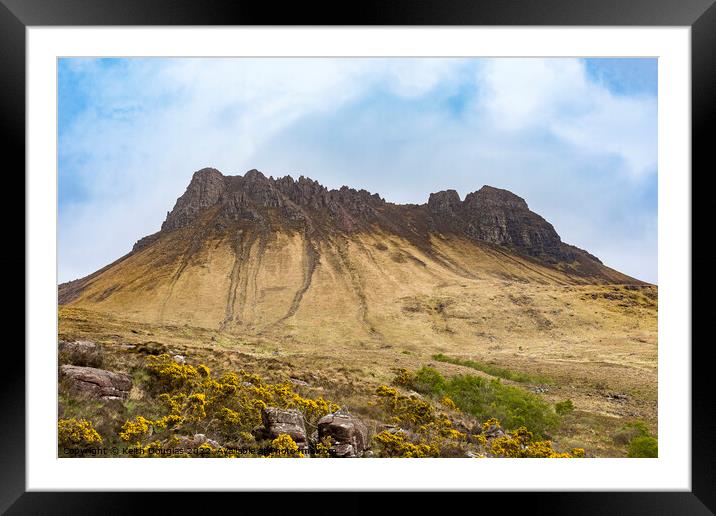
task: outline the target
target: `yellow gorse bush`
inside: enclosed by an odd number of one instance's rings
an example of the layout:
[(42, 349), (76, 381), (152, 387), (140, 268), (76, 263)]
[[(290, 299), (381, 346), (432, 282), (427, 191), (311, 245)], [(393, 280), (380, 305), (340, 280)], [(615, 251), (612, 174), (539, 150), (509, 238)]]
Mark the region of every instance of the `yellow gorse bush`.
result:
[(121, 439), (126, 442), (140, 442), (146, 437), (152, 435), (153, 425), (152, 421), (141, 416), (137, 416), (134, 420), (129, 420), (125, 422), (119, 434)]
[[(383, 408), (396, 424), (412, 430), (408, 433), (401, 431), (394, 432), (382, 431), (373, 438), (383, 457), (422, 457), (460, 455), (465, 452), (468, 441), (477, 448), (476, 456), (540, 458), (557, 458), (584, 457), (584, 449), (575, 449), (570, 453), (560, 453), (553, 449), (551, 441), (536, 441), (532, 432), (523, 426), (510, 433), (500, 435), (497, 431), (502, 429), (500, 421), (494, 417), (483, 422), (481, 426), (482, 433), (477, 433), (470, 436), (454, 428), (453, 423), (447, 414), (436, 412), (431, 404), (415, 395), (405, 396), (393, 387), (383, 385), (376, 388), (376, 394), (381, 401)], [(452, 409), (452, 400), (446, 396), (439, 400), (444, 407)], [(409, 379), (409, 373), (405, 372), (403, 376)], [(490, 434), (498, 437), (488, 438)]]
[(401, 395), (395, 388), (382, 385), (376, 389), (376, 393), (383, 401), (384, 408), (391, 413), (396, 423), (406, 423), (414, 425), (427, 424), (435, 421), (435, 415), (433, 407), (430, 403), (422, 399), (415, 395), (409, 396)]
[(482, 423), (482, 428), (483, 432), (485, 432), (492, 428), (497, 429), (501, 429), (501, 423), (495, 418), (491, 418)]
[(190, 420), (196, 421), (200, 421), (206, 418), (207, 414), (206, 415), (207, 401), (206, 394), (202, 393), (196, 393), (187, 397), (186, 407)]
[(154, 421), (153, 424), (154, 427), (159, 430), (164, 430), (168, 428), (170, 429), (183, 422), (184, 418), (181, 416), (174, 414), (170, 414)]
[(450, 410), (452, 410), (458, 412), (460, 411), (456, 404), (455, 403), (449, 396), (446, 395), (442, 397), (440, 401), (442, 405)]
[(572, 448), (571, 453), (572, 457), (578, 458), (582, 458), (585, 457), (585, 450), (582, 448)]
[(177, 363), (168, 354), (164, 354), (157, 356), (148, 356), (146, 366), (150, 374), (154, 375), (160, 386), (172, 389), (181, 388), (198, 380), (200, 376), (198, 371), (191, 365)]
[(414, 373), (411, 372), (404, 368), (399, 368), (401, 369), (397, 369), (395, 378), (393, 380), (393, 384), (404, 387), (411, 387), (415, 377)]
[[(326, 414), (338, 410), (339, 406), (321, 397), (314, 399), (304, 397), (293, 391), (291, 383), (267, 383), (259, 376), (242, 370), (214, 376), (209, 368), (202, 365), (177, 364), (168, 354), (147, 357), (147, 369), (152, 378), (152, 386), (165, 414), (159, 418), (151, 419), (141, 416), (125, 422), (119, 434), (122, 440), (139, 445), (147, 445), (150, 438), (154, 441), (159, 436), (166, 441), (173, 435), (190, 435), (212, 431), (212, 438), (235, 444), (253, 442), (253, 437), (250, 432), (261, 423), (261, 410), (267, 407), (294, 408), (300, 410), (309, 426), (315, 426), (318, 420)], [(213, 450), (211, 457), (224, 452)]]
[(415, 431), (414, 443), (407, 439), (404, 433), (381, 432), (376, 438), (380, 447), (387, 456), (395, 456), (416, 457), (439, 456), (442, 450), (451, 448), (458, 449), (466, 440), (466, 434), (455, 429), (451, 420), (446, 414), (436, 412), (432, 405), (427, 401), (415, 395), (407, 396), (400, 394), (396, 388), (383, 385), (376, 389), (377, 396), (381, 399), (384, 410), (391, 416), (394, 423), (403, 426), (411, 428)]
[(314, 456), (321, 458), (326, 458), (330, 457), (330, 449), (334, 443), (333, 437), (329, 436), (325, 436), (316, 444)]
[(103, 440), (99, 433), (95, 430), (91, 422), (85, 419), (69, 418), (71, 419), (60, 419), (58, 422), (58, 444), (62, 447), (67, 447), (90, 446), (102, 443)]
[(414, 458), (437, 457), (440, 453), (440, 447), (435, 443), (430, 444), (426, 443), (413, 443), (406, 439), (406, 435), (402, 432), (392, 432), (384, 431), (374, 435), (374, 442), (378, 444), (381, 450), (381, 456), (385, 457), (402, 458)]
[(575, 455), (567, 453), (559, 453), (553, 449), (551, 441), (533, 441), (533, 434), (524, 427), (520, 427), (515, 431), (496, 438), (490, 441), (490, 450), (491, 454), (498, 457), (521, 458), (569, 458), (577, 456), (583, 456), (585, 450), (581, 450), (581, 455)]
[(301, 458), (305, 455), (301, 453), (297, 444), (288, 434), (281, 434), (271, 442), (271, 448), (273, 451), (268, 457), (289, 458)]

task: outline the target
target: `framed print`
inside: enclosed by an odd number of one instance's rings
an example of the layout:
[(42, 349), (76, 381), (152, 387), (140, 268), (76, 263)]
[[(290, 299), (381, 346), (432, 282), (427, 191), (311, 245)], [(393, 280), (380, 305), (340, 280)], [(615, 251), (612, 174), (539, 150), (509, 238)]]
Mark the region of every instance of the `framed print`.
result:
[[(715, 8), (708, 2), (629, 4), (549, 2), (521, 6), (472, 2), (363, 4), (352, 19), (291, 9), (270, 15), (253, 4), (205, 6), (190, 2), (142, 6), (64, 1), (3, 2), (2, 52), (7, 154), (15, 153), (26, 176), (26, 352), (10, 362), (3, 397), (3, 507), (9, 514), (102, 511), (102, 506), (135, 507), (135, 491), (352, 491), (353, 500), (370, 491), (519, 491), (559, 512), (708, 514), (713, 508), (713, 430), (704, 346), (692, 337), (691, 169), (705, 166), (708, 146), (704, 126), (713, 116)], [(497, 492), (484, 500), (504, 504)]]

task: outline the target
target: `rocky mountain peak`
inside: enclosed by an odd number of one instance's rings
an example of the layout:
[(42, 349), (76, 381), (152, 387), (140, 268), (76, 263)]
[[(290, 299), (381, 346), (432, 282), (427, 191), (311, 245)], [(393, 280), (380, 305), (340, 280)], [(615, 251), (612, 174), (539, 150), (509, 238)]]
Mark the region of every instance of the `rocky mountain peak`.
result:
[(192, 177), (192, 181), (201, 181), (206, 180), (210, 178), (215, 177), (223, 178), (224, 176), (220, 171), (214, 168), (210, 167), (206, 167), (199, 170), (194, 173)]
[(265, 175), (256, 169), (252, 169), (245, 173), (243, 177), (244, 181), (252, 182), (256, 182), (267, 181), (267, 179)]
[(466, 196), (463, 205), (463, 217), (466, 222), (465, 233), (476, 239), (514, 248), (526, 255), (545, 258), (552, 262), (572, 261), (575, 257), (573, 250), (563, 244), (553, 226), (539, 215), (529, 210), (525, 200), (509, 191), (485, 185), (481, 189)]
[(428, 208), (432, 213), (440, 215), (454, 215), (460, 211), (462, 204), (459, 194), (454, 190), (451, 189), (430, 194), (428, 201)]
[(185, 192), (177, 201), (172, 211), (167, 213), (167, 217), (162, 226), (162, 231), (170, 231), (184, 226), (192, 221), (205, 209), (216, 204), (224, 192), (226, 186), (225, 177), (221, 172), (212, 168), (204, 168), (194, 173), (191, 181)]
[(305, 210), (316, 213), (323, 212), (332, 217), (344, 229), (356, 227), (357, 218), (370, 218), (375, 216), (375, 209), (385, 204), (385, 200), (377, 194), (344, 186), (337, 190), (330, 190), (316, 181), (302, 175), (296, 180), (289, 175), (277, 179), (267, 176), (255, 169), (250, 170), (242, 176), (225, 176), (214, 168), (205, 168), (194, 173), (191, 182), (162, 225), (162, 231), (172, 231), (188, 225), (198, 218), (203, 211), (212, 206), (219, 205), (219, 215), (223, 220), (222, 224), (235, 220), (251, 220), (257, 222), (266, 220), (265, 209), (279, 209), (279, 217), (291, 222), (306, 220)]
[(478, 206), (482, 208), (488, 207), (523, 210), (529, 210), (528, 205), (524, 199), (507, 190), (485, 185), (479, 190), (467, 195), (464, 202), (467, 207), (474, 206)]
[[(389, 204), (378, 194), (345, 186), (330, 190), (316, 181), (302, 175), (295, 179), (289, 175), (279, 178), (268, 177), (256, 169), (249, 170), (242, 176), (225, 176), (215, 168), (204, 168), (194, 173), (189, 185), (163, 223), (161, 232), (172, 231), (190, 225), (209, 208), (217, 207), (214, 215), (217, 228), (225, 227), (234, 223), (271, 224), (275, 226), (314, 227), (319, 223), (328, 231), (354, 231), (360, 229), (367, 231), (376, 226), (405, 235), (414, 234), (416, 221), (429, 232), (451, 233), (510, 248), (523, 254), (551, 262), (569, 262), (575, 259), (575, 248), (565, 245), (551, 224), (528, 208), (526, 201), (510, 191), (486, 185), (461, 199), (457, 191), (450, 189), (430, 194), (427, 203), (422, 205), (401, 205)], [(154, 239), (138, 242), (137, 249)]]
[(512, 248), (524, 254), (545, 259), (554, 262), (573, 260), (575, 255), (569, 247), (562, 244), (560, 237), (551, 225), (536, 213), (530, 211), (524, 199), (507, 190), (485, 185), (480, 189), (467, 195), (462, 202), (456, 190), (447, 190), (431, 194), (427, 204), (435, 229), (444, 232), (455, 232), (467, 235), (473, 239)]

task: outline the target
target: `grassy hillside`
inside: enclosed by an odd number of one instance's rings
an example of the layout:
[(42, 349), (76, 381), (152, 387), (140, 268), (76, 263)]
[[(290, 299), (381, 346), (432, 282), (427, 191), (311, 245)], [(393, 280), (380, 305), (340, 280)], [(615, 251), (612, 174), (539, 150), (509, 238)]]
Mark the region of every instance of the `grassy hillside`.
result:
[[(394, 382), (398, 370), (417, 371), (427, 366), (446, 378), (469, 376), (489, 380), (500, 378), (502, 384), (534, 396), (550, 407), (569, 400), (574, 408), (549, 432), (558, 450), (583, 447), (589, 456), (626, 456), (629, 443), (618, 438), (625, 424), (643, 421), (651, 434), (656, 432), (657, 397), (655, 288), (602, 285), (535, 285), (495, 279), (473, 281), (484, 287), (470, 289), (467, 281), (436, 289), (433, 295), (399, 295), (397, 307), (385, 302), (381, 305), (394, 318), (367, 316), (376, 329), (352, 340), (343, 326), (342, 331), (295, 322), (303, 313), (300, 308), (291, 319), (270, 326), (221, 329), (178, 323), (143, 322), (75, 306), (60, 308), (60, 338), (64, 340), (87, 339), (98, 341), (107, 352), (109, 369), (130, 372), (138, 370), (144, 353), (180, 353), (217, 371), (249, 370), (278, 382), (293, 379), (308, 382), (315, 396), (319, 394), (367, 419), (374, 418), (375, 389)], [(361, 314), (350, 322), (353, 328), (366, 328)], [(456, 382), (449, 393), (460, 400)], [(379, 299), (372, 291), (367, 299)], [(374, 420), (374, 430), (378, 429), (379, 418)]]
[[(179, 353), (222, 373), (245, 369), (277, 382), (297, 379), (309, 383), (316, 393), (373, 421), (374, 430), (391, 417), (376, 414), (376, 388), (394, 384), (398, 371), (433, 371), (444, 379), (423, 392), (436, 408), (445, 394), (462, 406), (462, 413), (485, 420), (487, 398), (509, 406), (561, 407), (559, 419), (534, 419), (555, 423), (547, 430), (557, 449), (584, 448), (590, 456), (627, 456), (629, 440), (616, 438), (627, 424), (642, 424), (647, 433), (657, 434), (657, 289), (590, 261), (590, 273), (576, 274), (582, 262), (551, 266), (492, 245), (453, 235), (430, 234), (429, 241), (379, 231), (323, 234), (300, 231), (264, 231), (254, 225), (219, 231), (197, 224), (159, 235), (154, 241), (88, 277), (60, 287), (60, 340), (90, 339), (102, 345), (112, 369), (137, 375), (145, 354)], [(512, 407), (494, 411), (512, 422)], [(420, 390), (414, 385), (402, 385), (401, 389)]]

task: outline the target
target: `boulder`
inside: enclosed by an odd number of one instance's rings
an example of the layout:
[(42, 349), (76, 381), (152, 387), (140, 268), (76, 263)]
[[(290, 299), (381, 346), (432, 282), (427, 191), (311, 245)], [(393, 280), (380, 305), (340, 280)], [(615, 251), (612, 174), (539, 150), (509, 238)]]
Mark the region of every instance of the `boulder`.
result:
[(330, 455), (336, 457), (361, 457), (368, 446), (368, 431), (366, 425), (359, 419), (349, 414), (343, 413), (329, 414), (320, 419), (318, 423), (318, 435), (319, 441), (329, 436), (333, 443), (329, 451)]
[(96, 368), (71, 365), (62, 365), (60, 368), (60, 374), (61, 378), (69, 383), (70, 390), (75, 393), (86, 395), (93, 398), (110, 400), (115, 399), (127, 399), (132, 386), (132, 382), (131, 377), (125, 374), (108, 371)]
[(83, 341), (82, 340), (69, 342), (70, 341), (59, 341), (58, 350), (61, 352), (68, 352), (70, 353), (79, 352), (83, 353), (95, 351), (98, 349), (98, 345), (96, 343), (89, 341)]
[(284, 409), (269, 407), (262, 410), (262, 420), (263, 426), (258, 433), (258, 437), (269, 439), (274, 439), (282, 434), (286, 434), (290, 436), (300, 449), (304, 450), (308, 448), (308, 439), (303, 416), (301, 412), (295, 409)]
[(331, 446), (329, 452), (332, 457), (339, 458), (354, 458), (358, 456), (355, 449), (352, 444), (344, 443), (336, 443)]
[(101, 367), (103, 362), (102, 348), (95, 342), (79, 340), (77, 341), (59, 341), (58, 346), (59, 362), (65, 364), (70, 364), (80, 366)]

